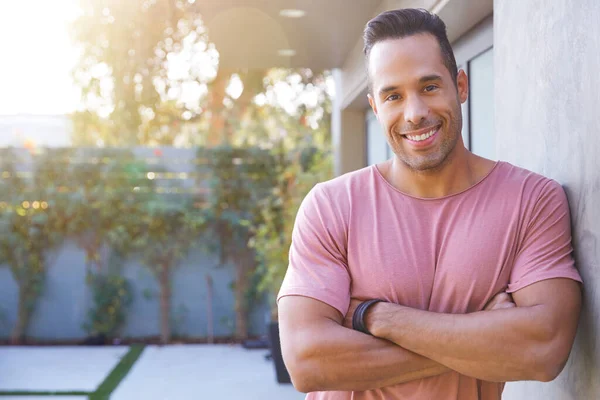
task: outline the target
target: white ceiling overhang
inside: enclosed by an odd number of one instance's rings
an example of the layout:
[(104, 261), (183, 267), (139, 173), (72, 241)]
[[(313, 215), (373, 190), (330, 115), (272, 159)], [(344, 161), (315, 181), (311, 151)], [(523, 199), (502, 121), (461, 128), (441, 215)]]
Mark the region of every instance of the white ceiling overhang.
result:
[[(227, 68), (306, 67), (319, 70), (343, 67), (347, 55), (361, 36), (365, 25), (380, 4), (382, 0), (196, 0), (195, 5), (202, 16), (204, 23), (208, 30), (209, 40), (215, 44), (220, 54), (220, 65)], [(289, 18), (280, 14), (282, 10), (302, 10), (305, 16), (298, 18)], [(292, 51), (294, 55), (285, 54)]]

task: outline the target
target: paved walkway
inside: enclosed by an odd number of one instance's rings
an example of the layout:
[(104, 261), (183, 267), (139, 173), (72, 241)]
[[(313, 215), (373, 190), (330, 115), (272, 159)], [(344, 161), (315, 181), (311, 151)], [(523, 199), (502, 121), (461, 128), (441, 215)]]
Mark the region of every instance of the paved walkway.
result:
[[(300, 400), (305, 397), (290, 385), (280, 385), (276, 382), (273, 362), (265, 359), (266, 350), (246, 350), (239, 346), (217, 345), (174, 345), (165, 347), (147, 346), (141, 356), (111, 396), (111, 400), (178, 400), (215, 399), (224, 400), (233, 399), (252, 400), (257, 399)], [(127, 351), (128, 347), (0, 347), (0, 391), (59, 392), (76, 391), (93, 392)], [(85, 400), (86, 396), (0, 396), (0, 400)]]
[(181, 345), (164, 347), (148, 346), (126, 379), (113, 393), (111, 400), (151, 399), (162, 400), (207, 399), (232, 399), (255, 400), (271, 399), (284, 400), (299, 400), (304, 398), (303, 394), (299, 393), (290, 385), (277, 385), (272, 361), (267, 361), (264, 357), (267, 352), (263, 350), (246, 350), (238, 346)]
[(117, 347), (0, 347), (0, 391), (27, 391), (44, 392), (48, 391), (63, 392), (74, 391), (93, 392), (127, 352), (128, 346), (120, 346)]

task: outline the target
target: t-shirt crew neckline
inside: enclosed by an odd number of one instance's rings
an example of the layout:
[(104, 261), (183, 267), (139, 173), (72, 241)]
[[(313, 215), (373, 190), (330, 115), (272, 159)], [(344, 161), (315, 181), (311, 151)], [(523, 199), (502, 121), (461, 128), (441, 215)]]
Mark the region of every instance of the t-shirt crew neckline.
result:
[(499, 165), (504, 163), (497, 160), (495, 164), (485, 176), (473, 185), (459, 192), (441, 197), (429, 198), (420, 197), (411, 195), (407, 193), (401, 191), (388, 182), (382, 174), (377, 166), (377, 164), (373, 164), (371, 167), (374, 171), (378, 179), (382, 180), (387, 187), (393, 191), (399, 194), (416, 200), (429, 201), (438, 201), (447, 199), (459, 196), (474, 189), (479, 186), (484, 182), (497, 170)]

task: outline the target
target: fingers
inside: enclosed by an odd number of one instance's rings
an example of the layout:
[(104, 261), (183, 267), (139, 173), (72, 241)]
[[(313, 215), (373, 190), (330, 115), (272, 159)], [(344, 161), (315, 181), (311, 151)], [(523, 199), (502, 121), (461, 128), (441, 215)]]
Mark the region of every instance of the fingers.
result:
[(508, 293), (504, 292), (500, 292), (493, 297), (485, 307), (484, 310), (493, 310), (498, 309), (511, 308), (516, 307), (513, 300), (512, 296)]
[(504, 291), (496, 296), (496, 302), (499, 303), (508, 302), (512, 302), (512, 296)]
[(502, 309), (515, 308), (516, 306), (514, 303), (510, 302), (504, 302), (499, 304), (495, 307), (492, 309)]

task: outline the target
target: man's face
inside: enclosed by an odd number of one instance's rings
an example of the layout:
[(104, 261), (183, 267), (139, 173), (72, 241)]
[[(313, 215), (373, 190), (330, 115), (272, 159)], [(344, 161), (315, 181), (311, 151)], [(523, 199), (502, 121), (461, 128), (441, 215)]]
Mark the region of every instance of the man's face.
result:
[(448, 70), (443, 63), (440, 47), (435, 37), (429, 34), (419, 34), (399, 39), (392, 39), (377, 43), (371, 50), (369, 62), (369, 72), (373, 91), (369, 96), (369, 101), (386, 134), (388, 142), (396, 155), (403, 163), (413, 170), (422, 171), (440, 168), (452, 153), (461, 137), (462, 119), (460, 104), (467, 100), (468, 84), (465, 72), (460, 71), (456, 86)]

